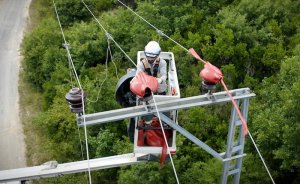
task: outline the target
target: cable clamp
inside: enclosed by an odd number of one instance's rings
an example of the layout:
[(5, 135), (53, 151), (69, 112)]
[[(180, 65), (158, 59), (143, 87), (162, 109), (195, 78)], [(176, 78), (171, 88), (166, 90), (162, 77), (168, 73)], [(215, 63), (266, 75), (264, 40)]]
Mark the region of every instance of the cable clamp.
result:
[(156, 32), (161, 36), (165, 36), (165, 35), (162, 31), (157, 29)]
[(110, 33), (106, 32), (105, 33), (105, 37), (106, 35), (107, 39), (113, 40), (113, 39)]
[(67, 43), (64, 43), (62, 44), (64, 48), (69, 49), (70, 48), (70, 44), (66, 42)]

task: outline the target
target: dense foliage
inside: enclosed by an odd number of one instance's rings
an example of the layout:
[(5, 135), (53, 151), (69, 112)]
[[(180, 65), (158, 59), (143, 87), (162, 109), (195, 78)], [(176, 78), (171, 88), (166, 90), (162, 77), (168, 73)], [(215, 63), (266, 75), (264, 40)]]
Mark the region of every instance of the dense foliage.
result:
[[(146, 19), (182, 45), (195, 48), (204, 59), (221, 68), (230, 88), (250, 87), (258, 95), (251, 103), (248, 124), (277, 183), (300, 183), (300, 114), (300, 13), (300, 0), (233, 0), (227, 1), (190, 0), (186, 1), (174, 0), (156, 0), (142, 1), (124, 1)], [(46, 18), (30, 33), (24, 39), (22, 50), (28, 79), (43, 95), (43, 113), (36, 117), (33, 123), (41, 127), (42, 134), (48, 138), (44, 151), (49, 153), (49, 160), (55, 159), (62, 163), (81, 159), (81, 151), (75, 119), (64, 99), (65, 93), (72, 87), (77, 85), (72, 74), (63, 44), (63, 40), (51, 1), (44, 0), (46, 7), (53, 15)], [(57, 0), (56, 2), (66, 38), (70, 46), (73, 61), (84, 89), (88, 94), (88, 100), (86, 112), (90, 113), (120, 108), (114, 97), (115, 86), (119, 77), (125, 73), (125, 69), (134, 66), (112, 42), (107, 40), (104, 33), (80, 1), (68, 0)], [(141, 50), (149, 40), (159, 40), (163, 51), (173, 51), (176, 58), (181, 91), (183, 97), (201, 94), (200, 79), (197, 74), (203, 66), (192, 58), (182, 49), (169, 40), (160, 36), (148, 25), (118, 3), (111, 0), (87, 0), (86, 2), (107, 30), (131, 58), (135, 58), (137, 51)], [(178, 152), (173, 158), (181, 183), (219, 183), (223, 165), (179, 134), (177, 142)], [(230, 105), (216, 107), (196, 108), (180, 112), (180, 124), (216, 150), (224, 151), (229, 117)], [(93, 180), (97, 183), (176, 183), (171, 165), (160, 168), (158, 162), (141, 165), (93, 172)], [(126, 120), (120, 122), (88, 128), (90, 152), (92, 158), (131, 152), (133, 148), (127, 136)], [(247, 139), (245, 151), (249, 154), (244, 159), (241, 183), (271, 183), (251, 142)], [(54, 180), (63, 183), (83, 183), (82, 174)], [(112, 58), (107, 52), (108, 45), (112, 50)], [(40, 160), (41, 164), (48, 160)]]

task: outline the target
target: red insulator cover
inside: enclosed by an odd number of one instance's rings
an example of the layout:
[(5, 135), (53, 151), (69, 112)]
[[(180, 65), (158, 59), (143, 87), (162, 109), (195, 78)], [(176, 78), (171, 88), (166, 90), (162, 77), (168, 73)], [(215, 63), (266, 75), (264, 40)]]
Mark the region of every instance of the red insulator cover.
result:
[(157, 91), (158, 87), (158, 82), (156, 78), (152, 76), (150, 76), (143, 72), (140, 72), (131, 80), (130, 85), (130, 90), (139, 97), (142, 98), (144, 98), (146, 94), (146, 90), (149, 89), (153, 92), (155, 93)]
[(214, 83), (218, 83), (223, 77), (223, 75), (219, 68), (218, 68), (215, 66), (207, 62), (204, 66), (205, 67), (201, 70), (200, 74), (199, 74), (202, 79), (209, 82)]

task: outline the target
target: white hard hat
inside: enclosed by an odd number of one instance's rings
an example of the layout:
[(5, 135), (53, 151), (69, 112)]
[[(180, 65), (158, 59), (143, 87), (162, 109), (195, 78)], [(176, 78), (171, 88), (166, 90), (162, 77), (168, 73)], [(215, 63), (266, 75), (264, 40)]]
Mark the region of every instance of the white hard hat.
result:
[(156, 41), (150, 41), (145, 47), (145, 51), (144, 51), (146, 56), (149, 57), (156, 57), (160, 54), (161, 50), (160, 46), (159, 45)]

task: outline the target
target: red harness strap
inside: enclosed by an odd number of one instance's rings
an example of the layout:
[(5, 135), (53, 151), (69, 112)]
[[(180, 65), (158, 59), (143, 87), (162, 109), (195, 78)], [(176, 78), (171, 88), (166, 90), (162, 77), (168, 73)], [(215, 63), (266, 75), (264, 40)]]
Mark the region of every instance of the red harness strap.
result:
[[(163, 133), (161, 129), (157, 129), (153, 130), (150, 129), (145, 131), (146, 137), (146, 141), (147, 145), (151, 146), (162, 147), (162, 151), (160, 161), (161, 166), (163, 166), (167, 155), (167, 145), (164, 139)], [(152, 119), (152, 123), (149, 125), (152, 127), (161, 127), (159, 121), (157, 117), (153, 117)], [(165, 135), (167, 140), (169, 139), (169, 132), (166, 130), (164, 130)]]

